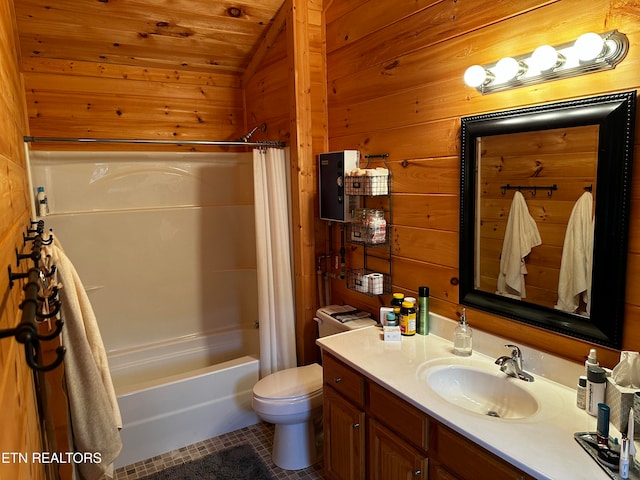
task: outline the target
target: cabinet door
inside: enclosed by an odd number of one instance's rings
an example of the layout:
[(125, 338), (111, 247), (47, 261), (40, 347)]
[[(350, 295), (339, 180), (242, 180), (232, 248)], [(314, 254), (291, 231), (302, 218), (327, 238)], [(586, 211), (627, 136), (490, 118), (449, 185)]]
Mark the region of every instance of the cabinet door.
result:
[(401, 439), (374, 419), (370, 419), (368, 425), (369, 447), (369, 479), (374, 480), (413, 480), (418, 479), (427, 480), (427, 457)]
[(327, 479), (336, 480), (365, 480), (365, 417), (364, 412), (343, 398), (330, 387), (325, 386), (323, 393), (324, 437), (324, 472)]

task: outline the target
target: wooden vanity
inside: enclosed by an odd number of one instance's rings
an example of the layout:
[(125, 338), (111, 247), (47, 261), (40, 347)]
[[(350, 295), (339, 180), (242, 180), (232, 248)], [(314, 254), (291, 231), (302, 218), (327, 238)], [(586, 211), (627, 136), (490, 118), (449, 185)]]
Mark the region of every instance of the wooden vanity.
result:
[(332, 480), (392, 480), (399, 479), (464, 480), (508, 480), (533, 478), (442, 424), (326, 352), (323, 352), (324, 410), (324, 473), (326, 478)]
[[(574, 439), (574, 432), (596, 431), (596, 418), (576, 406), (576, 393), (572, 383), (584, 370), (584, 366), (523, 346), (524, 369), (535, 377), (533, 383), (506, 376), (494, 362), (504, 351), (505, 339), (478, 330), (474, 336), (474, 353), (467, 358), (453, 355), (450, 338), (455, 323), (443, 317), (431, 314), (431, 334), (403, 338), (398, 342), (383, 341), (381, 327), (374, 326), (317, 339), (322, 352), (324, 399), (324, 469), (326, 478), (332, 480), (456, 479), (491, 480), (582, 478), (606, 480), (609, 476)], [(466, 403), (474, 388), (456, 376), (461, 369), (483, 373), (480, 382), (492, 381), (491, 391), (503, 392), (494, 399), (478, 393), (477, 400)], [(451, 389), (441, 389), (441, 378), (451, 379)], [(526, 397), (535, 403), (533, 409), (521, 405)], [(508, 393), (516, 389), (521, 393)]]

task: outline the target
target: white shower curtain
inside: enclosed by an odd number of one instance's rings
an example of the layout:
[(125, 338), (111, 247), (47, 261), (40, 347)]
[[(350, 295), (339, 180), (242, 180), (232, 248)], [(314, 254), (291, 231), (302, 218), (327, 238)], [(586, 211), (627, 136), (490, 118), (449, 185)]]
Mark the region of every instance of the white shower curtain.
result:
[(261, 377), (280, 370), (297, 366), (295, 342), (295, 315), (292, 272), (290, 221), (290, 185), (288, 179), (288, 151), (277, 148), (254, 149), (253, 154), (257, 273), (258, 277), (258, 313), (260, 329), (260, 369)]

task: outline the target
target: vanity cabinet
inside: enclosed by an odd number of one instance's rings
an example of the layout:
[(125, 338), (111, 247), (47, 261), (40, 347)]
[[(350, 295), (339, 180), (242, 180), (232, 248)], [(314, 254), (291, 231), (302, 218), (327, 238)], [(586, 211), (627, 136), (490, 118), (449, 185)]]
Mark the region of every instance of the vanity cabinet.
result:
[(329, 356), (325, 356), (323, 363), (323, 415), (324, 441), (324, 473), (327, 479), (344, 480), (365, 480), (365, 424), (364, 401), (364, 379), (360, 374)]
[(433, 419), (420, 410), (354, 370), (323, 350), (324, 412), (324, 476), (330, 480), (401, 480), (417, 479), (428, 480), (529, 480), (533, 478), (444, 425)]

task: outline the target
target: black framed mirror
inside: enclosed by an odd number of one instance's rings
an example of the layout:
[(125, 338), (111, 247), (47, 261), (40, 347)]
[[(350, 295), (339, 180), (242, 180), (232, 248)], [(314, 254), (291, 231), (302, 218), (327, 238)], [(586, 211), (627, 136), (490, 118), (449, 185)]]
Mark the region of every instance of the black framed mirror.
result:
[(621, 348), (624, 306), (636, 91), (623, 92), (461, 118), (460, 299), (461, 304), (514, 320), (617, 349)]

